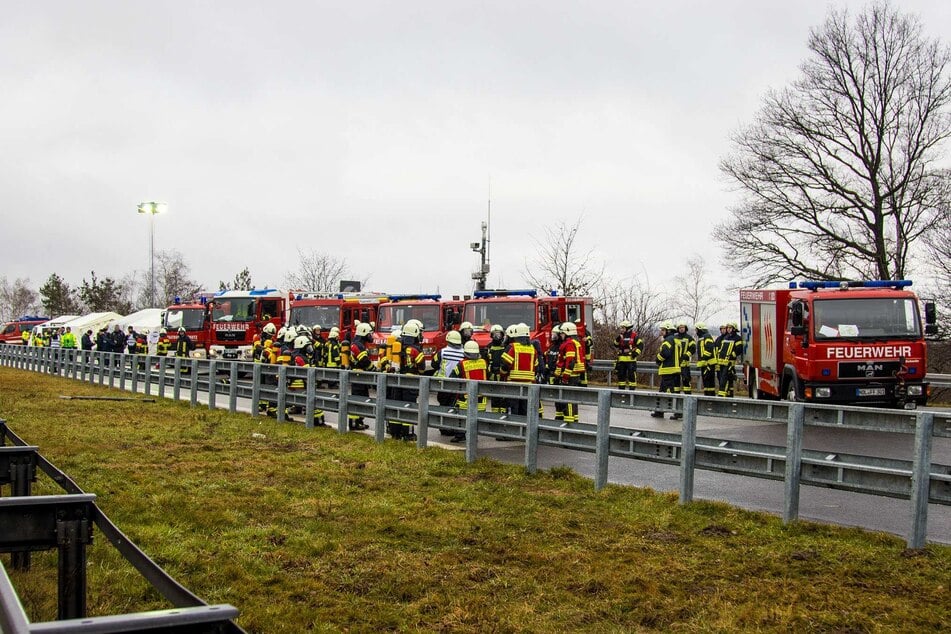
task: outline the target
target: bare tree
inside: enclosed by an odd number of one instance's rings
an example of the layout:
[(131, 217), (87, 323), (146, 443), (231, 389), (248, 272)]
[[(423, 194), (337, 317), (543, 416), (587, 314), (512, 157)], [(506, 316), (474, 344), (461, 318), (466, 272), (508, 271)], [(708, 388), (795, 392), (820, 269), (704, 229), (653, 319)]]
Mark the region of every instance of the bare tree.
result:
[(671, 316), (686, 317), (691, 325), (705, 320), (724, 309), (725, 303), (722, 298), (723, 292), (711, 282), (705, 261), (699, 254), (695, 254), (686, 261), (686, 271), (682, 274), (674, 277), (674, 292), (671, 299)]
[[(190, 266), (180, 252), (176, 250), (164, 250), (156, 253), (156, 301), (158, 306), (163, 307), (171, 305), (177, 297), (187, 299), (195, 297), (202, 289), (201, 285), (190, 277)], [(149, 304), (148, 297), (151, 286), (150, 271), (146, 271), (142, 288), (137, 302), (141, 307)]]
[(342, 279), (349, 274), (349, 268), (346, 260), (312, 250), (307, 252), (298, 249), (299, 260), (297, 269), (287, 272), (285, 276), (285, 282), (291, 288), (320, 292), (336, 292)]
[(530, 262), (526, 261), (526, 268), (523, 274), (526, 282), (538, 290), (558, 290), (567, 296), (581, 296), (590, 294), (604, 278), (604, 265), (596, 263), (594, 248), (581, 253), (579, 249), (578, 240), (583, 218), (579, 218), (572, 226), (560, 221), (556, 227), (546, 227), (544, 239), (532, 237), (537, 247), (536, 258)]
[(820, 279), (903, 277), (909, 270), (909, 249), (930, 229), (947, 192), (935, 163), (941, 159), (941, 146), (951, 133), (951, 118), (946, 110), (951, 96), (951, 84), (946, 72), (951, 54), (946, 46), (926, 38), (918, 18), (893, 11), (887, 2), (878, 2), (853, 18), (845, 11), (832, 11), (823, 26), (812, 30), (807, 44), (812, 54), (801, 66), (802, 75), (790, 88), (768, 94), (754, 124), (734, 135), (735, 153), (721, 161), (721, 169), (742, 193), (742, 200), (732, 211), (732, 219), (716, 227), (715, 238), (725, 246), (731, 266), (742, 268), (757, 284), (803, 276)]
[(11, 283), (4, 277), (0, 277), (0, 321), (9, 321), (31, 312), (35, 312), (40, 309), (38, 293), (30, 288), (28, 279), (18, 278)]
[(656, 351), (659, 344), (659, 331), (657, 327), (660, 322), (669, 317), (668, 301), (665, 294), (652, 287), (648, 275), (645, 273), (619, 281), (604, 279), (595, 290), (596, 320), (594, 335), (594, 352), (596, 358), (611, 358), (614, 354), (612, 343), (619, 331), (619, 323), (624, 320), (630, 320), (645, 343), (644, 358), (651, 358)]

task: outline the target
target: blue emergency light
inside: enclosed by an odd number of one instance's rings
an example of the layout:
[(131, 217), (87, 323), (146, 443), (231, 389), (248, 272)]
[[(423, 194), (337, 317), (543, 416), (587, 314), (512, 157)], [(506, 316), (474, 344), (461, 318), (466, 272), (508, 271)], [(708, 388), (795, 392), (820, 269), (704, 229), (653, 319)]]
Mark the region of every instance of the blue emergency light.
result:
[(535, 298), (537, 295), (537, 291), (533, 289), (518, 289), (516, 290), (490, 290), (474, 291), (473, 297), (477, 299), (496, 297), (525, 296)]
[(397, 294), (389, 296), (389, 301), (395, 302), (404, 301), (433, 300), (441, 300), (441, 294)]
[[(871, 288), (892, 288), (899, 289), (907, 287), (914, 283), (910, 280), (868, 280), (864, 281), (807, 281), (799, 282), (798, 287), (814, 291), (822, 289)], [(795, 288), (795, 282), (790, 282), (790, 288)]]

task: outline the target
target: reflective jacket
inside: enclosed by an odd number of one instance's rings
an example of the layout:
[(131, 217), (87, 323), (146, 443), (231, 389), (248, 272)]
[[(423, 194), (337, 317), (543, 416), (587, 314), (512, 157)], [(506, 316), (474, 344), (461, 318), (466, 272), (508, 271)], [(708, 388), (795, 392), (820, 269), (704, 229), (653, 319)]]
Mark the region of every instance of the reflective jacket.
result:
[(503, 380), (524, 383), (533, 383), (539, 362), (536, 348), (529, 342), (522, 342), (515, 340), (502, 355), (501, 366), (501, 372)]
[(614, 344), (618, 351), (617, 361), (633, 361), (637, 359), (643, 351), (644, 343), (642, 339), (632, 329), (628, 329), (616, 337)]
[(656, 360), (659, 367), (658, 371), (659, 375), (681, 374), (681, 346), (677, 345), (675, 341), (675, 336), (672, 334), (667, 336), (661, 344), (658, 352), (656, 356)]

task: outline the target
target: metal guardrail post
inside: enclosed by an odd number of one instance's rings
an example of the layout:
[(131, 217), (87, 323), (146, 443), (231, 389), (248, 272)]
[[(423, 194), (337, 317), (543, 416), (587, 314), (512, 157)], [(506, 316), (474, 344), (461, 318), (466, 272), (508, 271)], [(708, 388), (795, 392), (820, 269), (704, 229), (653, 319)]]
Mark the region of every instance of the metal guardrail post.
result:
[(683, 403), (683, 420), (681, 437), (680, 488), (679, 500), (680, 504), (686, 504), (693, 501), (696, 458), (696, 439), (698, 402), (696, 397), (685, 395)]
[[(144, 389), (145, 396), (151, 396), (152, 390), (152, 369), (149, 356), (145, 356), (144, 377), (145, 386)], [(137, 373), (140, 366), (142, 357), (138, 355), (135, 356), (136, 361), (135, 365)]]
[(198, 371), (199, 365), (198, 360), (193, 358), (189, 360), (190, 366), (189, 380), (190, 396), (190, 404), (192, 407), (196, 407), (198, 403)]
[(165, 399), (167, 379), (167, 365), (168, 359), (165, 355), (158, 358), (158, 396)]
[(115, 387), (116, 372), (117, 368), (119, 371), (120, 385), (120, 389), (125, 390), (125, 373), (124, 368), (120, 367), (121, 359), (121, 354), (113, 352), (109, 352), (108, 379), (108, 384), (111, 389)]
[(252, 373), (251, 411), (252, 418), (256, 418), (260, 415), (259, 408), (261, 397), (262, 375), (263, 367), (261, 363), (254, 363)]
[(528, 389), (527, 420), (525, 446), (525, 469), (528, 474), (534, 474), (537, 470), (537, 461), (539, 429), (539, 409), (541, 386), (537, 384), (531, 384)]
[(599, 491), (606, 486), (608, 479), (608, 471), (610, 451), (610, 424), (611, 402), (611, 391), (606, 389), (598, 389), (596, 444), (596, 465), (595, 490)]
[(421, 449), (426, 448), (428, 441), (429, 402), (431, 387), (431, 380), (429, 376), (422, 376), (419, 381), (418, 411), (417, 426), (417, 447)]
[(478, 432), (478, 383), (475, 381), (469, 381), (466, 387), (467, 398), (466, 427), (466, 439), (465, 446), (466, 462), (471, 463), (477, 459)]
[(236, 361), (231, 363), (229, 378), (229, 401), (228, 410), (232, 414), (237, 412), (237, 400), (238, 378), (238, 362)]
[[(138, 355), (122, 355), (123, 362), (123, 366), (125, 369), (125, 362), (128, 361), (128, 369), (131, 376), (131, 389), (133, 393), (137, 393), (138, 389), (139, 375), (137, 367), (137, 359)], [(147, 387), (145, 391), (149, 391)]]
[(172, 381), (172, 398), (176, 401), (180, 400), (181, 392), (181, 375), (182, 359), (176, 356), (172, 363), (172, 370), (174, 375)]
[[(339, 374), (340, 379), (338, 389), (338, 397), (339, 403), (337, 429), (338, 433), (346, 433), (348, 429), (350, 380), (351, 379), (349, 371), (341, 371)], [(383, 397), (378, 394), (378, 399)]]
[(305, 428), (310, 429), (314, 429), (314, 421), (316, 385), (316, 368), (312, 367), (306, 368), (305, 391), (305, 410), (304, 414), (305, 418)]
[[(385, 439), (385, 430), (386, 426), (385, 421), (386, 409), (385, 407), (388, 375), (384, 372), (377, 375), (376, 384), (376, 401), (375, 418), (374, 437), (376, 441), (382, 443)], [(340, 372), (341, 375), (346, 373)]]
[(84, 537), (90, 532), (89, 519), (71, 518), (57, 521), (56, 525), (59, 554), (58, 569), (58, 619), (78, 619), (86, 616), (86, 542)]
[(912, 529), (907, 543), (910, 549), (920, 549), (925, 546), (927, 533), (928, 502), (930, 493), (930, 475), (933, 432), (934, 414), (930, 412), (919, 412), (916, 417), (916, 424), (914, 450), (912, 466), (912, 489), (911, 493), (912, 513)]
[[(207, 392), (208, 396), (208, 410), (215, 410), (217, 407), (217, 386), (216, 382), (217, 370), (217, 360), (211, 359), (208, 364), (209, 368), (208, 373), (208, 388)], [(192, 379), (197, 382), (197, 376)]]
[(790, 406), (788, 415), (784, 483), (783, 523), (787, 524), (797, 520), (799, 515), (800, 490), (802, 469), (803, 429), (805, 414), (805, 407), (803, 403), (794, 403)]

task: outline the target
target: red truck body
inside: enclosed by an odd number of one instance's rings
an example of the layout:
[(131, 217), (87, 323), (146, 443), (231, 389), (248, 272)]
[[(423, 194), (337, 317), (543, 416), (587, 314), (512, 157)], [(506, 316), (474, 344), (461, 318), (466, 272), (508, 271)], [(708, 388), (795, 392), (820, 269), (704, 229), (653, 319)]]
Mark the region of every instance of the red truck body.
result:
[[(435, 352), (444, 347), (446, 334), (460, 323), (463, 304), (463, 300), (442, 300), (440, 295), (391, 295), (388, 301), (379, 305), (375, 331), (373, 335), (374, 346), (378, 350), (383, 348), (387, 338), (393, 331), (411, 319), (419, 319), (423, 324), (423, 333), (422, 350), (427, 361), (431, 360)], [(377, 351), (372, 355), (376, 359)]]
[(318, 324), (321, 328), (321, 338), (326, 339), (332, 327), (338, 327), (340, 334), (340, 340), (351, 339), (356, 322), (376, 323), (379, 305), (388, 300), (388, 296), (382, 295), (334, 293), (336, 294), (298, 294), (291, 303), (289, 324), (295, 326), (302, 324), (311, 327)]
[(483, 347), (489, 343), (491, 326), (497, 324), (505, 328), (512, 324), (524, 323), (529, 326), (531, 338), (540, 342), (542, 350), (547, 350), (550, 345), (552, 328), (565, 322), (575, 322), (582, 341), (593, 322), (593, 303), (590, 297), (566, 297), (553, 294), (539, 297), (535, 290), (487, 290), (476, 291), (473, 298), (466, 301), (462, 319), (473, 324), (473, 338)]
[(49, 321), (49, 317), (34, 316), (24, 315), (18, 319), (5, 323), (0, 331), (0, 343), (19, 345), (25, 344), (22, 337), (24, 332), (30, 332), (34, 326)]
[(746, 377), (753, 398), (780, 398), (825, 403), (913, 407), (927, 403), (926, 349), (917, 296), (907, 288), (909, 281), (872, 281), (868, 282), (801, 282), (798, 288), (765, 290), (753, 289), (740, 291), (741, 332), (744, 344)]
[(171, 346), (171, 353), (173, 356), (179, 337), (178, 329), (183, 326), (194, 345), (193, 358), (206, 358), (211, 338), (211, 327), (210, 310), (208, 304), (202, 300), (195, 302), (178, 302), (167, 307), (163, 320), (163, 326), (166, 330)]
[(274, 323), (279, 329), (286, 323), (289, 316), (290, 303), (295, 294), (285, 290), (268, 289), (218, 291), (208, 303), (210, 312), (210, 337), (208, 351), (209, 357), (234, 360), (252, 361), (252, 345), (255, 337), (260, 335), (263, 328), (267, 323)]

